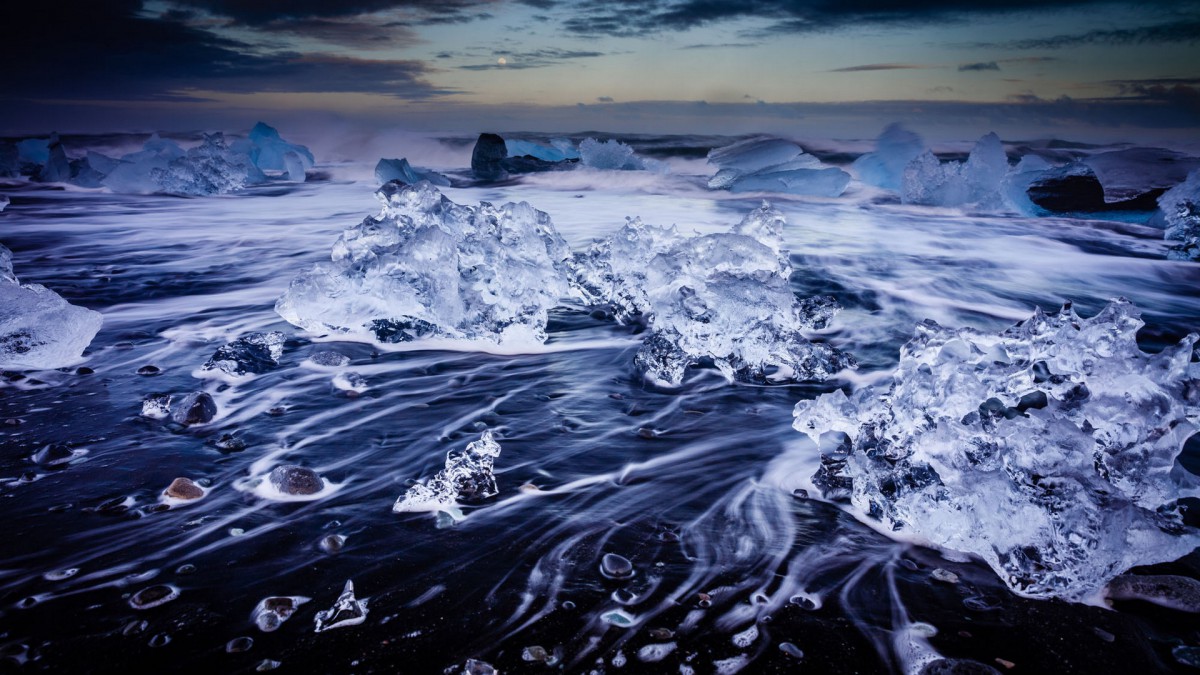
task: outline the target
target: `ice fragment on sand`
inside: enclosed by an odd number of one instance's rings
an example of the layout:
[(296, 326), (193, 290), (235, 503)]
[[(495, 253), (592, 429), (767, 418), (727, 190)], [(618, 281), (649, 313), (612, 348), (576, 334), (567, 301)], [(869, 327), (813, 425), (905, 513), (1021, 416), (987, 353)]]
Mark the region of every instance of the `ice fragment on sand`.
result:
[(205, 371), (218, 370), (232, 376), (264, 373), (277, 366), (280, 359), (285, 338), (282, 332), (273, 331), (267, 333), (255, 332), (226, 344), (219, 348), (201, 369)]
[(642, 314), (652, 328), (634, 362), (648, 379), (669, 386), (679, 386), (689, 365), (710, 361), (728, 377), (758, 380), (789, 380), (822, 379), (854, 363), (851, 358), (826, 345), (809, 342), (802, 333), (824, 327), (837, 310), (831, 298), (798, 299), (790, 288), (791, 263), (782, 247), (783, 216), (765, 203), (727, 233), (683, 237), (675, 231), (647, 225), (633, 218), (614, 236), (595, 242), (587, 251), (576, 255), (573, 265), (576, 289), (588, 304), (611, 306), (620, 320)]
[(252, 620), (259, 629), (265, 632), (271, 632), (277, 630), (281, 624), (290, 618), (300, 605), (307, 603), (311, 599), (303, 596), (270, 596), (260, 601), (252, 613)]
[(1168, 256), (1174, 259), (1200, 260), (1200, 168), (1187, 175), (1187, 180), (1163, 194), (1158, 201), (1160, 212), (1166, 224), (1164, 236), (1167, 241), (1174, 243)]
[(571, 252), (547, 215), (524, 203), (495, 207), (485, 202), (476, 207), (456, 205), (426, 181), (410, 186), (390, 182), (375, 192), (383, 207), (381, 213), (344, 232), (333, 247), (332, 260), (300, 273), (276, 304), (276, 311), (287, 321), (311, 331), (384, 342), (403, 342), (430, 336), (517, 343), (544, 342), (547, 314), (569, 290), (566, 268)]
[(319, 633), (336, 628), (361, 624), (365, 621), (368, 611), (368, 599), (356, 600), (352, 581), (348, 580), (342, 593), (330, 609), (317, 612), (315, 619), (315, 632)]
[(381, 185), (394, 180), (399, 180), (404, 183), (413, 184), (426, 180), (437, 186), (450, 186), (450, 180), (445, 176), (432, 170), (412, 167), (408, 162), (406, 158), (394, 159), (381, 158), (375, 168), (375, 178)]
[(393, 505), (393, 512), (454, 511), (458, 501), (478, 501), (497, 495), (498, 489), (493, 471), (494, 460), (500, 453), (502, 447), (494, 440), (491, 430), (486, 430), (481, 435), (480, 439), (469, 444), (463, 450), (452, 450), (447, 455), (444, 469), (422, 483), (413, 484)]
[(980, 555), (1017, 592), (1034, 597), (1084, 598), (1098, 591), (1106, 581), (1130, 567), (1180, 558), (1200, 543), (1200, 533), (1182, 522), (1177, 500), (1198, 493), (1197, 480), (1175, 462), (1187, 440), (1196, 430), (1197, 379), (1188, 371), (1196, 334), (1155, 355), (1141, 352), (1135, 335), (1143, 324), (1135, 307), (1118, 299), (1090, 320), (1081, 318), (1069, 306), (1050, 316), (1037, 309), (1032, 317), (997, 335), (924, 323), (904, 347), (889, 389), (863, 388), (850, 397), (839, 391), (796, 404), (794, 427), (817, 441), (826, 431), (841, 431), (848, 440), (826, 455), (813, 480), (827, 495), (846, 491), (854, 508), (889, 527), (946, 548)]
[(55, 292), (37, 284), (20, 284), (13, 271), (11, 252), (0, 243), (0, 368), (17, 369), (46, 369), (62, 367), (77, 362), (100, 328), (102, 321), (100, 313), (70, 304)]

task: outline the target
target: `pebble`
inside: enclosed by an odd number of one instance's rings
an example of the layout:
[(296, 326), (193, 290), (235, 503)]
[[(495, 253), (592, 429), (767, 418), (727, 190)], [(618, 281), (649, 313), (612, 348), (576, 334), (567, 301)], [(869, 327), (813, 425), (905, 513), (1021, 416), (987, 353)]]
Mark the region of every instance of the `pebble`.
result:
[(263, 672), (273, 670), (282, 665), (280, 661), (269, 659), (265, 659), (256, 666), (256, 671)]
[(76, 372), (79, 375), (87, 375), (94, 374), (95, 371), (91, 368), (85, 366), (77, 368)]
[(185, 477), (176, 477), (168, 487), (164, 494), (168, 497), (180, 500), (195, 500), (204, 497), (205, 493), (203, 489), (191, 480)]
[(670, 629), (664, 628), (655, 628), (648, 631), (649, 637), (656, 640), (669, 640), (674, 637), (674, 633)]
[(275, 468), (270, 472), (269, 479), (272, 485), (280, 492), (290, 495), (310, 495), (318, 493), (324, 488), (324, 480), (314, 471), (305, 467), (294, 465), (283, 465)]
[(171, 642), (171, 638), (168, 634), (160, 633), (152, 637), (148, 644), (152, 647), (156, 648), (165, 646)]
[(496, 675), (497, 672), (493, 666), (485, 661), (474, 659), (468, 659), (464, 666), (463, 675)]
[(935, 581), (937, 581), (948, 584), (959, 584), (959, 577), (954, 573), (941, 568), (937, 568), (932, 571), (931, 576)]
[(640, 661), (647, 663), (655, 663), (661, 661), (678, 647), (673, 641), (667, 643), (645, 645), (638, 650), (637, 656)]
[(1106, 590), (1108, 598), (1118, 600), (1140, 600), (1178, 611), (1190, 613), (1200, 613), (1200, 581), (1187, 577), (1175, 575), (1127, 575), (1119, 576), (1110, 581)]
[(990, 666), (982, 663), (966, 659), (938, 659), (927, 664), (919, 671), (920, 675), (998, 675), (998, 671)]
[(148, 376), (155, 376), (161, 374), (161, 369), (156, 366), (152, 365), (146, 365), (141, 367), (137, 371), (137, 375)]
[(345, 536), (337, 534), (330, 534), (320, 540), (319, 547), (325, 552), (331, 554), (339, 553), (342, 549), (346, 540)]
[(246, 449), (246, 443), (240, 439), (230, 434), (223, 434), (214, 444), (219, 451), (226, 452), (238, 452)]
[(779, 644), (779, 649), (784, 653), (797, 659), (804, 659), (804, 653), (799, 647), (792, 643), (788, 642), (783, 642)]
[(239, 653), (247, 651), (253, 646), (253, 638), (244, 636), (242, 637), (234, 638), (227, 643), (225, 649), (227, 653)]
[(141, 610), (153, 608), (167, 603), (179, 597), (179, 589), (169, 585), (155, 585), (143, 589), (134, 594), (129, 601), (131, 607)]
[(622, 556), (611, 553), (606, 553), (602, 558), (600, 568), (601, 573), (606, 577), (613, 579), (628, 579), (634, 575), (634, 570), (631, 562)]
[(522, 658), (524, 661), (535, 662), (545, 662), (549, 657), (549, 655), (543, 647), (536, 645), (524, 648), (522, 654)]
[(216, 404), (211, 395), (205, 392), (193, 392), (182, 399), (177, 406), (172, 406), (171, 416), (175, 422), (184, 426), (189, 426), (211, 422), (217, 413)]

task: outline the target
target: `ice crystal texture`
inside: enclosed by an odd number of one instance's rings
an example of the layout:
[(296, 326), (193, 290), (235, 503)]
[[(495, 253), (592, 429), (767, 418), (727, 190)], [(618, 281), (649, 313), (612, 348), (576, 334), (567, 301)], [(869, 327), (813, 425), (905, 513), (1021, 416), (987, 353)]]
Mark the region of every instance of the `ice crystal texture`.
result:
[(788, 285), (792, 268), (782, 245), (783, 216), (765, 203), (727, 233), (687, 237), (673, 230), (647, 225), (632, 218), (616, 235), (596, 242), (574, 260), (575, 285), (588, 304), (610, 306), (620, 320), (643, 315), (652, 329), (634, 361), (649, 380), (669, 387), (681, 384), (688, 365), (711, 362), (729, 378), (758, 379), (822, 379), (854, 363), (850, 358), (828, 346), (810, 342), (802, 334), (825, 326), (837, 309), (830, 298), (798, 299)]
[(1134, 337), (1143, 324), (1135, 307), (1119, 298), (1090, 320), (1081, 318), (1068, 306), (1055, 315), (1041, 312), (997, 335), (924, 323), (905, 347), (889, 390), (865, 388), (848, 397), (840, 391), (796, 404), (794, 427), (818, 441), (824, 432), (842, 432), (848, 440), (825, 453), (814, 481), (828, 497), (849, 496), (852, 506), (889, 527), (943, 547), (982, 556), (1013, 590), (1032, 597), (1086, 598), (1129, 567), (1177, 559), (1200, 544), (1200, 533), (1182, 523), (1176, 500), (1197, 493), (1197, 479), (1175, 463), (1186, 441), (1196, 431), (1200, 386), (1189, 366), (1196, 334), (1157, 354), (1143, 353)]
[(1200, 169), (1189, 174), (1186, 181), (1176, 186), (1162, 195), (1158, 201), (1160, 211), (1166, 224), (1165, 240), (1179, 242), (1173, 246), (1169, 254), (1171, 258), (1180, 259), (1200, 260)]
[(1008, 170), (1008, 161), (998, 136), (990, 132), (977, 142), (965, 162), (953, 162), (941, 163), (932, 152), (926, 150), (904, 168), (902, 183), (902, 200), (906, 203), (943, 206), (953, 206), (967, 204), (990, 208), (996, 208), (1002, 205), (1000, 191)]
[(447, 454), (444, 469), (425, 481), (413, 485), (394, 503), (393, 512), (453, 511), (459, 501), (478, 501), (497, 495), (498, 489), (493, 471), (494, 460), (499, 456), (501, 448), (489, 430), (483, 432), (480, 439), (469, 444), (464, 449), (451, 451)]
[(335, 333), (347, 338), (399, 342), (430, 336), (491, 341), (496, 343), (544, 341), (548, 313), (569, 290), (566, 268), (571, 252), (547, 215), (523, 202), (495, 207), (485, 202), (476, 207), (454, 204), (426, 181), (410, 186), (390, 182), (376, 192), (383, 211), (342, 234), (333, 247), (331, 259), (300, 274), (276, 303), (276, 311), (290, 323), (317, 333)]
[(171, 160), (165, 168), (152, 168), (149, 175), (160, 192), (183, 195), (210, 195), (227, 193), (244, 188), (248, 185), (265, 182), (266, 177), (247, 155), (236, 152), (226, 147), (222, 133), (205, 134), (204, 141), (200, 146), (188, 150), (184, 156)]
[(48, 369), (66, 366), (78, 361), (82, 353), (99, 330), (102, 323), (102, 316), (98, 312), (70, 304), (55, 292), (38, 284), (21, 284), (13, 272), (11, 251), (0, 244), (0, 368), (23, 369)]

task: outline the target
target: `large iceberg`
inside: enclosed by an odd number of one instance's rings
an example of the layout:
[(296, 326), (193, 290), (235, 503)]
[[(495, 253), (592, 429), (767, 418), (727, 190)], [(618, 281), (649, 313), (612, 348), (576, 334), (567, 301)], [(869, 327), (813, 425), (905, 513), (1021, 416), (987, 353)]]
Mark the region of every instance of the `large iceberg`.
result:
[(102, 321), (101, 313), (69, 304), (58, 294), (38, 284), (21, 284), (13, 272), (11, 251), (0, 244), (0, 368), (50, 369), (66, 366), (78, 361), (83, 352), (100, 328)]
[(218, 132), (205, 135), (202, 145), (185, 151), (177, 144), (154, 135), (146, 142), (142, 151), (123, 156), (118, 165), (99, 182), (114, 192), (141, 194), (160, 193), (184, 195), (206, 195), (221, 194), (241, 189), (248, 185), (266, 182), (266, 178), (249, 156), (226, 147), (223, 134)]
[[(286, 171), (290, 180), (302, 182), (304, 178), (303, 172), (313, 166), (315, 161), (308, 147), (283, 140), (276, 129), (262, 122), (258, 122), (251, 130), (245, 140), (236, 141), (231, 145), (234, 152), (248, 155), (255, 166), (263, 171)], [(300, 168), (299, 176), (294, 175), (297, 164)]]
[(1154, 355), (1138, 349), (1139, 312), (1126, 300), (1116, 300), (1091, 319), (1081, 318), (1068, 306), (1055, 315), (1041, 312), (997, 335), (924, 323), (903, 350), (889, 389), (863, 388), (849, 397), (839, 391), (796, 404), (794, 427), (819, 443), (826, 432), (844, 433), (826, 440), (814, 482), (828, 497), (849, 497), (852, 506), (889, 529), (903, 532), (938, 546), (981, 556), (1014, 591), (1033, 597), (1088, 598), (1113, 577), (1131, 567), (1179, 558), (1200, 544), (1200, 533), (1182, 522), (1177, 500), (1200, 493), (1196, 478), (1175, 462), (1200, 416), (1200, 384), (1190, 363), (1196, 334)]
[(805, 332), (824, 327), (837, 310), (830, 298), (798, 299), (789, 286), (792, 268), (782, 245), (783, 216), (765, 203), (727, 233), (685, 237), (674, 230), (646, 225), (632, 218), (617, 234), (597, 242), (574, 259), (575, 288), (587, 304), (609, 306), (620, 320), (642, 315), (652, 329), (634, 361), (649, 380), (665, 386), (679, 386), (689, 365), (710, 362), (732, 379), (823, 379), (853, 364), (853, 359), (827, 345), (808, 341)]
[(727, 189), (733, 192), (757, 192), (761, 191), (780, 192), (800, 195), (834, 197), (841, 195), (851, 179), (848, 173), (833, 167), (823, 167), (818, 159), (805, 153), (799, 145), (784, 139), (769, 137), (755, 137), (713, 150), (708, 153), (708, 162), (720, 168), (707, 184), (710, 189)]
[(428, 336), (491, 341), (495, 343), (544, 341), (548, 313), (568, 291), (567, 265), (572, 253), (546, 214), (523, 202), (495, 207), (486, 201), (475, 207), (454, 204), (426, 181), (412, 186), (392, 181), (375, 192), (383, 211), (341, 234), (333, 248), (330, 260), (300, 274), (276, 303), (276, 311), (290, 323), (314, 332), (385, 342), (400, 342)]
[(1167, 225), (1164, 234), (1165, 240), (1179, 242), (1173, 246), (1168, 256), (1174, 259), (1200, 260), (1200, 168), (1190, 173), (1185, 181), (1163, 194), (1158, 201), (1161, 216)]
[(974, 205), (984, 208), (1002, 208), (1002, 184), (1009, 170), (1008, 161), (998, 136), (994, 133), (988, 133), (976, 143), (965, 162), (940, 162), (932, 152), (927, 150), (911, 161), (903, 171), (901, 198), (904, 203), (941, 206)]
[(922, 154), (925, 149), (924, 143), (918, 135), (905, 129), (898, 122), (888, 126), (877, 139), (875, 151), (861, 155), (851, 166), (863, 183), (895, 191), (901, 191), (905, 166)]

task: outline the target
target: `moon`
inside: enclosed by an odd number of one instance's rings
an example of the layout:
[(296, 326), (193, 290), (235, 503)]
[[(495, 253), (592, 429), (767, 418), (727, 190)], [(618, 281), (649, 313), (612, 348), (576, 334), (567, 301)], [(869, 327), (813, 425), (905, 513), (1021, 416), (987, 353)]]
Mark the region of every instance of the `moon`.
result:
[(498, 62), (497, 60), (498, 65), (504, 66), (507, 62), (506, 58), (502, 56), (503, 57), (499, 57)]

